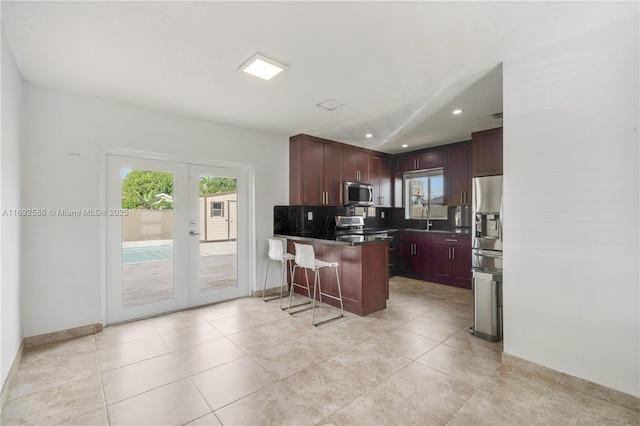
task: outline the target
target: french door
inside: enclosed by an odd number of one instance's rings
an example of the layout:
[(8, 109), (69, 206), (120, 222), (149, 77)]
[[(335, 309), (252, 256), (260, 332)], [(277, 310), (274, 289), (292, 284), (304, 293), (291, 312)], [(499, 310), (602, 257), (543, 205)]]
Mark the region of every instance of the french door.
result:
[(108, 155), (106, 169), (106, 323), (110, 324), (212, 303), (248, 295), (247, 246), (247, 170), (114, 155)]

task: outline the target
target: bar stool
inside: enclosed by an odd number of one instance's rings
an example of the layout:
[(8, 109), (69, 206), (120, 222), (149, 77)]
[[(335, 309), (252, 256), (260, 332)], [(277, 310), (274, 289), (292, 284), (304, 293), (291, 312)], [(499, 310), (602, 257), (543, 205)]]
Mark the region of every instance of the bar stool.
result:
[[(286, 282), (285, 267), (288, 263), (290, 275), (293, 277), (292, 262), (294, 259), (293, 255), (284, 252), (283, 244), (281, 240), (277, 239), (272, 239), (268, 239), (269, 246), (268, 257), (266, 263), (265, 279), (263, 289), (263, 301), (266, 302), (280, 298), (280, 307), (282, 310), (287, 309), (282, 307), (283, 292), (283, 288)], [(282, 273), (280, 291), (280, 296), (278, 296), (267, 298), (265, 296), (267, 281), (269, 270), (269, 266), (271, 262), (280, 262), (282, 266)]]
[[(314, 280), (314, 287), (312, 303), (312, 307), (293, 312), (289, 311), (291, 315), (305, 310), (312, 309), (312, 322), (314, 326), (343, 317), (344, 313), (343, 303), (337, 262), (326, 262), (315, 258), (313, 246), (306, 244), (301, 244), (295, 243), (295, 263), (293, 268), (292, 278), (297, 267), (305, 269), (306, 288), (308, 292), (309, 288), (308, 270), (313, 271), (315, 275)], [(340, 314), (319, 322), (315, 322), (316, 294), (316, 289), (318, 292), (320, 306), (322, 306), (322, 296), (331, 298), (340, 302)], [(335, 268), (338, 291), (338, 297), (322, 291), (320, 279), (320, 270), (326, 267)], [(292, 291), (294, 286), (305, 287), (294, 283), (293, 277), (292, 280)], [(293, 290), (290, 294), (290, 302)]]

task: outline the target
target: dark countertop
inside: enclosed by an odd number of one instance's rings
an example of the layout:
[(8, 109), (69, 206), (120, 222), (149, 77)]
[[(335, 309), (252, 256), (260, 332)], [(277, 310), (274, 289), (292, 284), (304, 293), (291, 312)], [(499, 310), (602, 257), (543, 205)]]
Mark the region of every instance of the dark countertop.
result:
[(274, 234), (275, 237), (288, 239), (296, 241), (319, 241), (325, 244), (349, 246), (354, 246), (385, 243), (386, 244), (393, 241), (393, 236), (382, 237), (373, 235), (350, 236), (346, 236), (339, 237), (328, 235), (324, 233), (298, 233), (294, 235)]
[(471, 236), (471, 229), (460, 229), (460, 228), (449, 230), (430, 230), (414, 228), (407, 228), (405, 229), (399, 229), (399, 231), (406, 232), (424, 233), (435, 234), (446, 234), (462, 236)]
[[(349, 236), (336, 237), (335, 235), (329, 234), (322, 232), (301, 232), (303, 233), (281, 234), (274, 234), (275, 237), (284, 238), (299, 241), (320, 241), (327, 244), (353, 246), (369, 244), (389, 243), (393, 241), (393, 236), (382, 237), (373, 235)], [(394, 233), (398, 231), (405, 232), (419, 233), (438, 234), (443, 235), (471, 236), (471, 230), (458, 228), (449, 230), (430, 230), (414, 228), (387, 229), (369, 228), (365, 230), (374, 231), (384, 231), (390, 233)]]

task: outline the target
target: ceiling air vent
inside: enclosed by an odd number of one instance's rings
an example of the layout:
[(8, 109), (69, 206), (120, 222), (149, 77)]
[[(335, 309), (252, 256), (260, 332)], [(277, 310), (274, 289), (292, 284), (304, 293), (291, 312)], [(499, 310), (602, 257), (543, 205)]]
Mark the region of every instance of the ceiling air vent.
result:
[(317, 106), (332, 111), (344, 105), (341, 102), (334, 100), (329, 99), (321, 103), (317, 104)]
[(499, 113), (492, 114), (492, 117), (495, 119), (502, 119), (503, 117), (503, 112), (499, 112)]

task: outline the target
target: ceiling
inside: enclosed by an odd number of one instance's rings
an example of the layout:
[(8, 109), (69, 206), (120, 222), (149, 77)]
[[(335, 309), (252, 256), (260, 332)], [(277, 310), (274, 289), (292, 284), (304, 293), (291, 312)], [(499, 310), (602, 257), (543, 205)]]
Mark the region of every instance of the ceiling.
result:
[[(468, 140), (472, 131), (501, 126), (502, 122), (491, 115), (502, 111), (502, 61), (509, 57), (575, 35), (638, 12), (638, 2), (184, 2), (2, 2), (2, 25), (24, 79), (39, 84), (227, 124), (289, 136), (304, 133), (391, 153)], [(268, 82), (240, 72), (238, 67), (256, 52), (288, 65), (288, 69)], [(331, 111), (316, 106), (329, 98), (345, 105)], [(464, 110), (459, 116), (450, 113), (456, 107)]]

